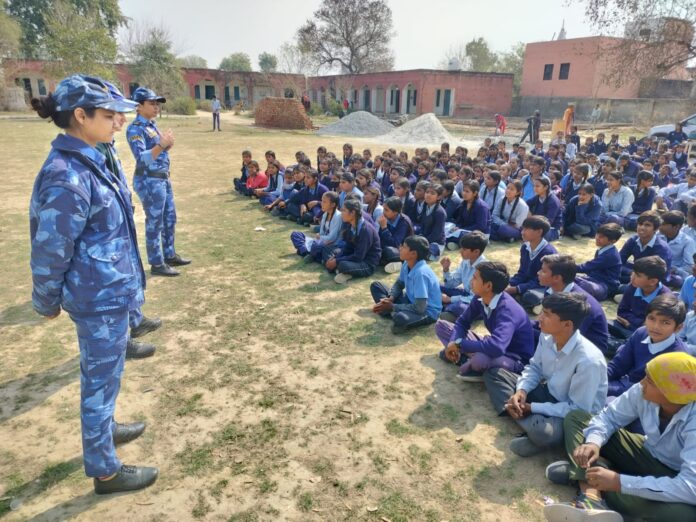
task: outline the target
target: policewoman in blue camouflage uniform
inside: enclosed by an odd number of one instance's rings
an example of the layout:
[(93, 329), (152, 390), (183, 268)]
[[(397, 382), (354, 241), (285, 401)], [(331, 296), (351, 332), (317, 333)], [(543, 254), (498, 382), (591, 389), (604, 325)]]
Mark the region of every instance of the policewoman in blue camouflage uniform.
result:
[(176, 276), (180, 273), (172, 267), (190, 264), (191, 260), (183, 258), (176, 253), (174, 244), (175, 236), (176, 212), (171, 182), (169, 177), (170, 161), (168, 152), (174, 144), (174, 137), (170, 130), (160, 133), (154, 121), (158, 115), (161, 103), (165, 103), (166, 99), (157, 95), (150, 89), (139, 87), (132, 95), (132, 99), (138, 103), (138, 115), (127, 129), (128, 143), (136, 161), (136, 166), (133, 183), (134, 189), (141, 200), (146, 217), (146, 242), (148, 261), (151, 266), (151, 275)]
[[(150, 319), (143, 314), (140, 308), (129, 311), (129, 318), (130, 334), (128, 340), (126, 352), (126, 359), (138, 359), (152, 356), (156, 350), (154, 345), (133, 340), (155, 330), (163, 324), (159, 318)], [(129, 202), (129, 207), (133, 209), (131, 193), (128, 189), (128, 185), (114, 142), (106, 143), (99, 143), (96, 148), (106, 157), (106, 165), (110, 172), (117, 176), (125, 188), (124, 198)], [(114, 134), (121, 131), (126, 121), (125, 113), (117, 112), (114, 117)], [(119, 89), (108, 81), (104, 81), (112, 98), (122, 102), (125, 98)], [(146, 286), (145, 281), (141, 281), (143, 290)]]
[(32, 108), (43, 118), (50, 119), (66, 133), (57, 135), (50, 152), (35, 181), (30, 204), (31, 267), (33, 282), (32, 302), (36, 312), (50, 319), (57, 317), (62, 309), (68, 312), (76, 327), (80, 350), (81, 416), (84, 467), (87, 476), (94, 478), (95, 492), (101, 494), (141, 489), (154, 483), (158, 475), (157, 468), (122, 465), (116, 454), (114, 445), (127, 442), (141, 435), (145, 428), (143, 423), (119, 424), (114, 421), (114, 411), (123, 372), (129, 322), (129, 311), (140, 307), (144, 301), (141, 281), (146, 279), (138, 251), (131, 206), (124, 183), (107, 168), (105, 156), (96, 149), (97, 143), (110, 143), (113, 139), (113, 121), (115, 113), (134, 109), (132, 102), (114, 100), (103, 81), (76, 75), (62, 80), (52, 95), (32, 99)]

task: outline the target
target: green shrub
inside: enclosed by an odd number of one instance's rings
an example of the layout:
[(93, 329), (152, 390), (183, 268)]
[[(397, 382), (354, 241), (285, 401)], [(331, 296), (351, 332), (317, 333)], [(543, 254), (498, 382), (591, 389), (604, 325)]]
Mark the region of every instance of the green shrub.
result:
[(329, 98), (327, 101), (327, 111), (331, 113), (331, 114), (335, 116), (339, 116), (344, 113), (343, 107), (337, 100), (333, 98)]
[(167, 102), (165, 106), (167, 111), (172, 114), (187, 115), (195, 115), (196, 111), (196, 103), (191, 97), (183, 96), (181, 97), (177, 97)]
[(209, 100), (198, 100), (196, 103), (196, 109), (204, 111), (213, 113), (212, 112), (212, 102)]

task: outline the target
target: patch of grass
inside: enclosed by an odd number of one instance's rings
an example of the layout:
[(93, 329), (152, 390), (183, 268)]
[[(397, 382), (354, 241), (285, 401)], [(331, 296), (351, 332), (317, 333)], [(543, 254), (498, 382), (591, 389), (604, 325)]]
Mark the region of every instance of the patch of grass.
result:
[(176, 455), (183, 472), (187, 475), (192, 475), (197, 476), (202, 474), (207, 470), (213, 466), (213, 459), (212, 448), (208, 445), (198, 448), (194, 448), (189, 444), (187, 444), (184, 450)]
[(202, 492), (198, 492), (197, 499), (196, 503), (192, 509), (192, 516), (197, 519), (205, 517), (212, 509), (211, 505), (209, 503)]
[(433, 465), (432, 460), (432, 455), (427, 451), (422, 449), (415, 445), (411, 445), (408, 449), (409, 449), (409, 454), (414, 462), (417, 464), (420, 473), (425, 474), (429, 474), (432, 470)]
[(218, 502), (220, 502), (224, 490), (228, 485), (230, 481), (224, 479), (217, 482), (210, 491), (211, 496)]
[(392, 419), (385, 424), (388, 433), (394, 436), (398, 437), (402, 437), (416, 433), (417, 430), (413, 426), (402, 423), (396, 419)]
[(258, 514), (252, 511), (247, 510), (247, 511), (236, 513), (232, 515), (228, 518), (228, 522), (257, 522), (260, 520)]
[(312, 471), (317, 474), (325, 478), (335, 474), (335, 470), (333, 462), (327, 458), (322, 457), (313, 463), (311, 467)]
[(390, 465), (382, 453), (374, 452), (375, 451), (368, 453), (371, 459), (377, 473), (382, 474), (387, 470), (388, 470)]
[(383, 519), (385, 518), (393, 522), (409, 522), (415, 520), (423, 519), (424, 512), (422, 508), (414, 501), (400, 492), (394, 492), (381, 498), (379, 502), (379, 513)]
[(314, 500), (312, 494), (309, 492), (302, 492), (298, 497), (297, 502), (297, 506), (299, 510), (305, 512), (309, 512), (313, 508), (314, 504)]
[(185, 398), (175, 412), (176, 416), (182, 417), (193, 414), (205, 414), (209, 411), (205, 409), (199, 404), (203, 396), (201, 393), (196, 393), (186, 400)]

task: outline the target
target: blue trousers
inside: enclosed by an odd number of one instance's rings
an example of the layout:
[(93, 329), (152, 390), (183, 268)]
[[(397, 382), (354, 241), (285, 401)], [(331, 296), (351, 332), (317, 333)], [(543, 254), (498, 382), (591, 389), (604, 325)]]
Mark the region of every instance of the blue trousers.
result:
[[(409, 311), (401, 311), (388, 314), (391, 318), (396, 326), (407, 329), (432, 324), (436, 320), (426, 314), (421, 315), (415, 312)], [(375, 303), (381, 302), (380, 300), (389, 296), (389, 289), (382, 283), (378, 281), (374, 281), (370, 287), (372, 297)], [(398, 300), (393, 304), (409, 304), (408, 298), (403, 293)]]
[(591, 295), (598, 301), (602, 301), (608, 298), (610, 292), (607, 286), (602, 283), (589, 278), (589, 277), (582, 275), (578, 275), (575, 279), (575, 283)]
[(80, 352), (81, 416), (83, 458), (86, 475), (90, 477), (104, 477), (117, 472), (122, 466), (115, 452), (112, 433), (115, 428), (114, 417), (115, 403), (119, 392), (124, 365), (129, 322), (129, 314), (127, 310), (122, 310), (95, 315), (69, 314), (76, 326)]
[(129, 311), (128, 319), (130, 328), (137, 328), (143, 320), (143, 314), (140, 308), (139, 308)]
[(149, 265), (162, 265), (165, 258), (171, 258), (175, 256), (174, 240), (175, 236), (175, 225), (177, 220), (172, 187), (169, 179), (162, 179), (143, 176), (134, 176), (134, 188), (142, 203), (146, 219), (146, 245)]
[(220, 130), (220, 113), (218, 112), (213, 112), (212, 117), (213, 115), (213, 132), (216, 128), (216, 123), (217, 125), (217, 130)]
[(494, 223), (491, 227), (491, 234), (490, 236), (491, 240), (495, 240), (504, 241), (509, 239), (520, 240), (521, 238), (521, 230), (511, 225), (505, 223), (500, 225)]

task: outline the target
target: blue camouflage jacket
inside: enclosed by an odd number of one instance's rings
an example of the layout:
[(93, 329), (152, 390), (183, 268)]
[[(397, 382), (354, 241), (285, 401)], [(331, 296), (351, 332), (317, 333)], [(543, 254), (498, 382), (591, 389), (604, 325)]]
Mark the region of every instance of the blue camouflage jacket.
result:
[(36, 178), (30, 203), (31, 266), (33, 281), (32, 299), (34, 308), (40, 315), (53, 316), (61, 307), (71, 313), (97, 313), (110, 310), (133, 309), (142, 305), (145, 276), (138, 249), (128, 190), (119, 179), (107, 170), (104, 155), (77, 138), (59, 134), (52, 144), (52, 150)]
[(154, 121), (150, 121), (138, 115), (127, 128), (127, 137), (128, 143), (136, 161), (136, 173), (164, 173), (169, 172), (170, 164), (169, 155), (167, 151), (163, 151), (157, 158), (153, 158), (151, 150), (160, 142), (160, 136)]

